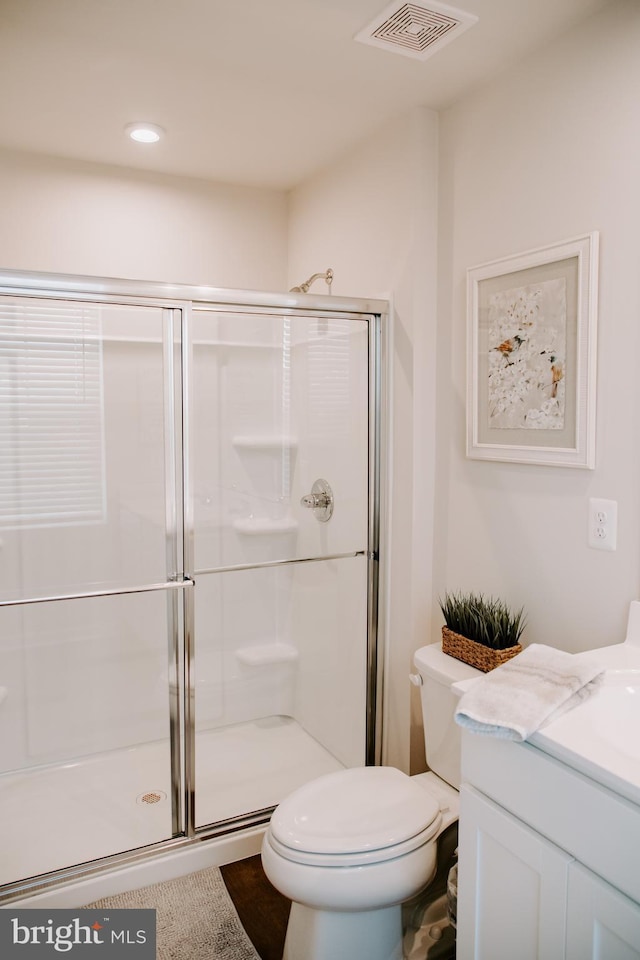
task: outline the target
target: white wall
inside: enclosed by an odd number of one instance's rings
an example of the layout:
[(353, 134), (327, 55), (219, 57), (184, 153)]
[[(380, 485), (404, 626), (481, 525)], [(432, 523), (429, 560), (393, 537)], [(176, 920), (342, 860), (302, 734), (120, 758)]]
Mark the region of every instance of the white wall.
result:
[(0, 151), (0, 268), (46, 271), (251, 289), (280, 290), (284, 288), (286, 257), (286, 200), (283, 192), (241, 187), (28, 154)]
[[(439, 241), (438, 432), (434, 594), (447, 589), (476, 589), (500, 596), (529, 612), (525, 639), (577, 651), (623, 639), (628, 602), (640, 594), (640, 377), (640, 305), (638, 225), (640, 218), (640, 55), (640, 7), (633, 1), (612, 6), (441, 116), (441, 208)], [(472, 461), (464, 458), (466, 267), (593, 231), (600, 231), (597, 460), (595, 471)], [(595, 495), (619, 501), (618, 551), (602, 552), (587, 548), (587, 500)], [(436, 612), (433, 619), (433, 638), (442, 620)]]
[[(430, 621), (434, 463), (435, 371), (435, 313), (437, 142), (437, 118), (431, 111), (418, 110), (395, 120), (333, 165), (292, 192), (290, 204), (289, 283), (299, 283), (312, 274), (332, 266), (335, 272), (333, 292), (349, 296), (393, 298), (392, 402), (393, 460), (394, 473), (390, 521), (391, 540), (389, 553), (390, 601), (388, 612), (389, 664), (385, 687), (384, 760), (408, 771), (410, 763), (409, 732), (411, 722), (419, 724), (419, 701), (415, 697), (410, 709), (408, 677), (412, 651), (426, 641), (426, 628)], [(321, 280), (311, 290), (323, 293)]]

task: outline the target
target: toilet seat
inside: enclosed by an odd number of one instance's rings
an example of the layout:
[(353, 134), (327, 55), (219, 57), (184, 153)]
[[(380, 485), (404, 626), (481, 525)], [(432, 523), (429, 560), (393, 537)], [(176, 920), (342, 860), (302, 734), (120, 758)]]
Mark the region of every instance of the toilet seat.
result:
[(322, 867), (352, 867), (370, 864), (376, 864), (403, 856), (422, 846), (431, 840), (438, 833), (441, 819), (438, 815), (435, 822), (431, 824), (420, 833), (402, 843), (378, 849), (342, 854), (326, 854), (310, 853), (303, 850), (291, 848), (277, 840), (271, 833), (268, 837), (268, 841), (272, 849), (286, 860), (296, 863)]
[(345, 770), (318, 778), (293, 793), (274, 812), (269, 829), (269, 841), (274, 851), (286, 859), (297, 863), (321, 866), (353, 866), (381, 862), (405, 855), (423, 845), (438, 834), (441, 823), (439, 802), (405, 774), (392, 767), (365, 767)]

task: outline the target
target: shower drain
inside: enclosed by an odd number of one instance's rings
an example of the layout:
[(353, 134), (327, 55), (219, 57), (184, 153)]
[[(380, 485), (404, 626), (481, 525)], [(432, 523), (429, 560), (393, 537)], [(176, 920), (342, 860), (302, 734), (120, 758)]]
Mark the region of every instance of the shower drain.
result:
[(136, 803), (140, 805), (145, 804), (150, 804), (152, 805), (163, 801), (167, 799), (167, 795), (165, 792), (158, 790), (154, 790), (139, 795), (136, 799)]

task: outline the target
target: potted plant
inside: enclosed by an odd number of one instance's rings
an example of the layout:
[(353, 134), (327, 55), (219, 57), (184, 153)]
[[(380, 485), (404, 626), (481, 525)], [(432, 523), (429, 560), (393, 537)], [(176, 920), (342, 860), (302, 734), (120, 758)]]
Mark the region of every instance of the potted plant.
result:
[(442, 648), (444, 652), (475, 667), (485, 673), (521, 652), (522, 648), (519, 642), (525, 626), (524, 608), (513, 613), (503, 601), (485, 597), (480, 594), (447, 593), (439, 602), (445, 621), (442, 631)]

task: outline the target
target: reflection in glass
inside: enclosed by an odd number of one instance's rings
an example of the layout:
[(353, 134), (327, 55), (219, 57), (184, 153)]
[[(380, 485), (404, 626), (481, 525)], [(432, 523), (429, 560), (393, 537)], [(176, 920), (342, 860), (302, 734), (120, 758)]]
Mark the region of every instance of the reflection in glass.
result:
[(5, 297), (0, 302), (0, 523), (3, 543), (0, 559), (0, 599), (74, 593), (103, 583), (133, 584), (165, 581), (167, 577), (166, 549), (165, 352), (163, 348), (163, 310), (154, 308)]

